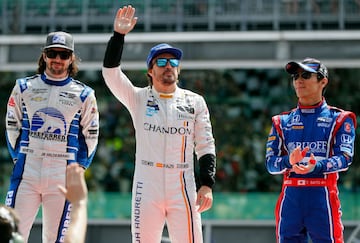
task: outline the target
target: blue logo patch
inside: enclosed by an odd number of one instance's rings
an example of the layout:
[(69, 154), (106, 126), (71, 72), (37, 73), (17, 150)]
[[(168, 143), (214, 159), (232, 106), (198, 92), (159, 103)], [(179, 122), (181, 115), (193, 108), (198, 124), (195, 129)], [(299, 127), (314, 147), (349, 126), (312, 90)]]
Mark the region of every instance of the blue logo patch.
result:
[(34, 132), (49, 133), (61, 135), (65, 135), (66, 133), (66, 122), (62, 113), (58, 110), (54, 108), (48, 107), (47, 108), (43, 108), (35, 112), (31, 122), (31, 131)]

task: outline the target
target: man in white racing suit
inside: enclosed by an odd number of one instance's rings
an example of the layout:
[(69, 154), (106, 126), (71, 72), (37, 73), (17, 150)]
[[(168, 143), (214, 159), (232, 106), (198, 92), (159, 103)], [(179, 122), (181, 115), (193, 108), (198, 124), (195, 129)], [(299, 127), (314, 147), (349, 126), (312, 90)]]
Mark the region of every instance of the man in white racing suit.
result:
[[(130, 5), (119, 9), (114, 22), (114, 33), (108, 44), (104, 59), (103, 75), (107, 85), (116, 98), (126, 106), (131, 115), (136, 132), (136, 157), (132, 196), (132, 241), (146, 243), (160, 243), (163, 230), (166, 221), (171, 243), (203, 243), (201, 220), (200, 213), (211, 208), (213, 199), (212, 188), (215, 181), (215, 144), (208, 109), (203, 97), (188, 90), (183, 89), (177, 86), (180, 60), (182, 56), (182, 51), (167, 44), (160, 44), (153, 47), (150, 51), (147, 62), (150, 85), (144, 88), (134, 86), (120, 68), (120, 63), (125, 35), (132, 30), (138, 18), (134, 17), (135, 9)], [(194, 171), (194, 151), (198, 159), (200, 170), (200, 189), (196, 191)]]
[(39, 59), (38, 74), (17, 80), (7, 104), (6, 127), (6, 137), (9, 151), (14, 162), (14, 166), (6, 199), (6, 205), (15, 208), (20, 218), (19, 230), (27, 243), (31, 228), (38, 211), (40, 205), (42, 205), (43, 229), (43, 243), (63, 242), (69, 222), (70, 203), (66, 201), (57, 185), (65, 186), (66, 166), (71, 163), (77, 163), (85, 169), (89, 166), (94, 156), (98, 140), (99, 117), (94, 90), (72, 77), (78, 72), (77, 59), (74, 53), (74, 43), (73, 38), (70, 34), (63, 32), (53, 32), (47, 35), (46, 44)]

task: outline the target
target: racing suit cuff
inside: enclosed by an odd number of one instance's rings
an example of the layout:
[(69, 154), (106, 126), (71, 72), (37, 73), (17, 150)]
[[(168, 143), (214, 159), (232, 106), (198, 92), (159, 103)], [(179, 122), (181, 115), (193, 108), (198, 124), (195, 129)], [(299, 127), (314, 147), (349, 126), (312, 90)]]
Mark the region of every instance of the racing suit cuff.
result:
[(310, 173), (316, 174), (323, 173), (325, 172), (327, 167), (326, 166), (328, 160), (326, 159), (324, 160), (318, 161), (315, 165), (315, 166), (312, 172)]
[(114, 31), (113, 35), (108, 42), (103, 62), (103, 66), (106, 68), (111, 68), (118, 67), (120, 64), (124, 43), (124, 41), (125, 35)]
[(289, 156), (284, 156), (283, 159), (284, 166), (287, 168), (292, 168), (292, 165), (290, 163)]
[(199, 158), (199, 163), (200, 173), (199, 175), (200, 179), (200, 183), (203, 187), (203, 185), (210, 187), (211, 189), (212, 187), (215, 183), (215, 177), (216, 163), (216, 159), (215, 155), (211, 154), (206, 154)]

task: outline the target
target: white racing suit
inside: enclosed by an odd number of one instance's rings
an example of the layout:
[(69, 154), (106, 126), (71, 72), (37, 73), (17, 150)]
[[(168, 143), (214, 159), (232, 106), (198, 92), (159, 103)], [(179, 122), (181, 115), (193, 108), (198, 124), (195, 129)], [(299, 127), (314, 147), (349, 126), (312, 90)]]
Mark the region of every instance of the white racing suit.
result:
[(136, 156), (132, 195), (132, 242), (159, 243), (165, 222), (166, 222), (170, 237), (172, 243), (203, 243), (201, 220), (200, 214), (197, 210), (196, 201), (197, 196), (194, 172), (194, 151), (198, 158), (208, 154), (215, 155), (215, 145), (207, 106), (203, 97), (192, 92), (177, 87), (173, 95), (161, 94), (151, 87), (140, 88), (133, 85), (119, 67), (109, 68), (103, 67), (103, 75), (107, 85), (116, 98), (126, 106), (131, 115), (136, 132)]
[(6, 137), (9, 149), (14, 165), (9, 188), (6, 199), (6, 205), (13, 207), (19, 215), (20, 219), (19, 229), (26, 242), (31, 228), (38, 211), (40, 204), (42, 204), (43, 228), (43, 243), (63, 242), (65, 233), (69, 223), (69, 213), (72, 207), (59, 190), (58, 185), (65, 186), (66, 166), (70, 163), (76, 162), (85, 168), (89, 166), (94, 156), (98, 140), (99, 117), (95, 95), (93, 89), (70, 77), (62, 81), (49, 81), (43, 74), (17, 80), (7, 104), (6, 127)]

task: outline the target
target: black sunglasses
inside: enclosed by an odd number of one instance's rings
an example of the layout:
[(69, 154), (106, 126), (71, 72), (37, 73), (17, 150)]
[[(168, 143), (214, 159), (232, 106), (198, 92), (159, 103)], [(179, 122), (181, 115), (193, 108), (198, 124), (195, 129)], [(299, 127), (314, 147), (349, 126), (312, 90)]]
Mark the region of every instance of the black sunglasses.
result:
[(164, 58), (158, 58), (156, 61), (157, 66), (160, 67), (165, 67), (167, 65), (168, 61), (172, 67), (178, 67), (179, 65), (179, 60), (174, 58), (168, 58), (170, 59)]
[(299, 78), (301, 75), (301, 78), (305, 80), (310, 79), (313, 73), (305, 71), (301, 73), (296, 73), (291, 75), (291, 76), (293, 79), (294, 80), (300, 79)]
[(72, 52), (68, 51), (60, 51), (52, 50), (49, 50), (45, 51), (45, 53), (47, 57), (52, 59), (57, 57), (58, 54), (60, 58), (60, 59), (65, 60), (69, 59), (72, 54)]

